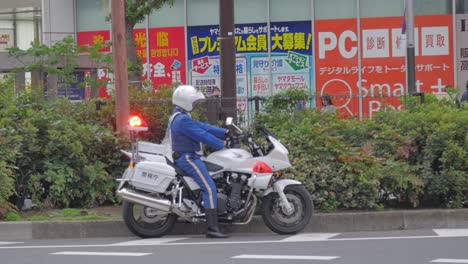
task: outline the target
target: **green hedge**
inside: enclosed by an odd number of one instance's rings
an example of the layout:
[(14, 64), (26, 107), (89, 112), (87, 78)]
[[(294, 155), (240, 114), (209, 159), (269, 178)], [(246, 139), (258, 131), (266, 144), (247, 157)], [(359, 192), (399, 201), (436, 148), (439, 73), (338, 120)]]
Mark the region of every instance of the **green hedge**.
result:
[(286, 145), (290, 151), (290, 157), (294, 167), (288, 171), (287, 175), (303, 181), (312, 193), (316, 207), (327, 212), (342, 208), (351, 209), (381, 209), (385, 207), (446, 207), (459, 208), (468, 205), (468, 168), (467, 164), (468, 136), (468, 106), (461, 107), (447, 99), (440, 100), (431, 95), (426, 95), (426, 104), (416, 104), (411, 97), (405, 111), (388, 110), (381, 112), (372, 120), (358, 121), (350, 119), (342, 119), (333, 115), (322, 115), (316, 110), (291, 111), (295, 104), (278, 103), (280, 99), (295, 102), (304, 95), (295, 90), (274, 96), (267, 101), (268, 111), (258, 117), (258, 122), (272, 130)]
[[(96, 111), (94, 102), (78, 103), (72, 103), (67, 100), (57, 100), (49, 103), (37, 98), (42, 98), (40, 91), (27, 91), (16, 95), (12, 81), (8, 81), (1, 84), (0, 115), (0, 152), (7, 153), (0, 156), (0, 181), (1, 185), (0, 190), (0, 207), (11, 209), (11, 203), (19, 208), (25, 198), (31, 198), (38, 206), (63, 207), (86, 207), (115, 202), (114, 189), (116, 185), (115, 178), (119, 177), (124, 167), (120, 159), (119, 149), (128, 146), (128, 142), (117, 138), (111, 129), (100, 124), (100, 120), (106, 119)], [(14, 186), (10, 183), (14, 174)]]
[[(266, 103), (266, 113), (258, 116), (256, 120), (270, 129), (284, 142), (290, 151), (290, 157), (294, 166), (285, 175), (303, 181), (312, 194), (316, 207), (324, 211), (331, 211), (339, 209), (381, 209), (387, 207), (446, 207), (459, 208), (467, 205), (468, 185), (467, 174), (468, 106), (460, 107), (448, 100), (440, 100), (428, 95), (425, 104), (417, 104), (410, 99), (405, 111), (385, 111), (378, 114), (371, 120), (359, 121), (321, 114), (315, 110), (305, 109), (296, 111), (297, 104), (305, 101), (310, 95), (302, 91), (294, 90), (271, 97)], [(74, 104), (64, 100), (42, 101), (42, 91), (37, 90), (15, 93), (12, 79), (0, 82), (0, 217), (20, 206), (25, 197), (30, 197), (38, 206), (57, 207), (88, 207), (117, 202), (114, 193), (116, 183), (127, 163), (121, 159), (120, 149), (127, 149), (130, 145), (127, 139), (118, 138), (114, 133), (114, 100), (106, 100), (100, 110), (96, 110), (96, 99)], [(130, 91), (131, 114), (139, 114), (147, 121), (151, 131), (143, 136), (148, 141), (159, 142), (164, 135), (168, 118), (172, 110), (170, 99), (173, 87), (168, 86), (156, 91)], [(194, 117), (203, 119), (204, 108), (194, 112)]]

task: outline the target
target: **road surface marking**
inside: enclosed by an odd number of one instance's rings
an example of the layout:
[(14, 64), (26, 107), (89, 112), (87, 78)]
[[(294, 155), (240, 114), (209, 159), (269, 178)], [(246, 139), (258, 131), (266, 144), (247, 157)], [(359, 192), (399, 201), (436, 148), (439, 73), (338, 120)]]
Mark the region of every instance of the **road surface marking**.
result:
[[(155, 246), (190, 246), (213, 245), (224, 245), (247, 244), (268, 243), (272, 244), (277, 243), (299, 243), (305, 241), (300, 241), (292, 239), (288, 241), (282, 240), (259, 240), (239, 241), (207, 242), (199, 241), (189, 242), (185, 242), (163, 243), (159, 241)], [(71, 245), (55, 245), (33, 246), (0, 246), (0, 249), (30, 249), (53, 248), (91, 248), (118, 247), (141, 246), (145, 245), (141, 243), (150, 243), (148, 242), (135, 242), (129, 241), (133, 243), (125, 242), (114, 244), (101, 244)], [(374, 237), (352, 238), (333, 238), (321, 240), (313, 241), (307, 240), (313, 242), (326, 242), (349, 241), (362, 241), (385, 240), (392, 240), (415, 239), (441, 239), (445, 236), (431, 235), (433, 236), (408, 236), (404, 237), (400, 236), (396, 237)], [(181, 238), (179, 238), (173, 238), (177, 240)]]
[(21, 244), (25, 242), (8, 242), (0, 241), (0, 246), (3, 245), (17, 244)]
[(164, 238), (146, 239), (142, 239), (125, 242), (124, 242), (113, 244), (115, 246), (147, 246), (158, 245), (166, 243), (168, 243), (180, 240), (189, 239), (188, 237), (178, 237), (176, 238)]
[(321, 241), (326, 240), (336, 236), (340, 235), (340, 233), (305, 233), (307, 234), (302, 234), (291, 236), (280, 241), (285, 242), (302, 242)]
[(68, 252), (64, 251), (66, 252), (59, 252), (50, 254), (53, 255), (60, 255), (79, 256), (125, 256), (134, 257), (143, 256), (152, 255), (152, 253), (137, 253), (113, 252)]
[(240, 256), (235, 256), (230, 258), (239, 259), (267, 259), (296, 260), (333, 260), (339, 258), (338, 256), (307, 256), (287, 255), (238, 255)]
[(468, 229), (434, 229), (433, 231), (438, 235), (444, 237), (468, 237)]
[(432, 263), (468, 263), (468, 259), (437, 259), (432, 261), (430, 262)]

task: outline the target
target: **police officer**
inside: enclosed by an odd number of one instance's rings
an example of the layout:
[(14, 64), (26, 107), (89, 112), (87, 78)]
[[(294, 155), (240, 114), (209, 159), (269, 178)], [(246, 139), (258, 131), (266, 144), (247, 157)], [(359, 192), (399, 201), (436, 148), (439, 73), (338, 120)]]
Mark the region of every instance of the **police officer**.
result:
[(192, 119), (190, 113), (194, 109), (194, 104), (205, 99), (203, 93), (188, 85), (182, 85), (175, 90), (172, 97), (172, 103), (176, 106), (169, 122), (170, 134), (174, 161), (176, 165), (195, 180), (201, 188), (203, 199), (203, 205), (205, 209), (205, 215), (207, 223), (207, 228), (206, 237), (211, 238), (227, 238), (228, 236), (224, 234), (219, 230), (217, 212), (217, 190), (215, 184), (208, 171), (197, 152), (201, 151), (200, 143), (203, 143), (217, 150), (223, 149), (226, 144), (225, 138), (228, 133), (228, 130), (196, 121)]

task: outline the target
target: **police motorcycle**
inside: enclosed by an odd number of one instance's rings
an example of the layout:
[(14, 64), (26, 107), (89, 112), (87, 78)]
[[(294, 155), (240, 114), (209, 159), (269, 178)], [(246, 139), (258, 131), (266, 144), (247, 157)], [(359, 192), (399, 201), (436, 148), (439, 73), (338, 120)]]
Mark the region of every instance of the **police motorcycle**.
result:
[[(313, 206), (311, 196), (301, 182), (290, 179), (281, 179), (281, 171), (292, 166), (288, 157), (288, 150), (266, 128), (262, 129), (267, 145), (263, 146), (257, 143), (250, 134), (244, 132), (232, 122), (232, 118), (227, 118), (226, 125), (237, 132), (231, 133), (230, 147), (212, 153), (204, 157), (204, 161), (217, 187), (218, 217), (220, 223), (238, 225), (245, 225), (251, 222), (258, 205), (264, 222), (268, 228), (279, 234), (294, 234), (303, 230), (312, 218)], [(126, 225), (132, 233), (143, 238), (151, 238), (164, 236), (170, 232), (178, 219), (194, 223), (205, 221), (201, 190), (198, 184), (175, 165), (172, 160), (172, 155), (164, 144), (155, 144), (138, 140), (138, 133), (148, 129), (139, 117), (131, 117), (128, 128), (132, 137), (132, 152), (121, 151), (132, 160), (120, 180), (116, 194), (123, 199), (123, 218)], [(247, 147), (240, 148), (240, 142)]]

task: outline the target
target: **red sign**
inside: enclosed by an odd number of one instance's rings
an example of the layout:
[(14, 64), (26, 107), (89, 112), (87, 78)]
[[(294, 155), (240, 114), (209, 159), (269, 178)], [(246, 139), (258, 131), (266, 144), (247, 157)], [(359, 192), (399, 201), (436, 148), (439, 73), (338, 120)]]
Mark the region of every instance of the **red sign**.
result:
[[(388, 18), (366, 18), (361, 20), (361, 81), (358, 81), (359, 70), (357, 61), (358, 53), (356, 19), (334, 20), (322, 20), (314, 22), (318, 36), (316, 40), (316, 67), (317, 95), (327, 93), (336, 98), (333, 102), (343, 116), (358, 115), (360, 106), (364, 117), (371, 117), (376, 112), (386, 107), (401, 108), (401, 104), (398, 98), (406, 93), (406, 67), (405, 63), (406, 41), (401, 29), (402, 17), (392, 17)], [(445, 94), (444, 88), (453, 84), (453, 53), (451, 48), (453, 35), (452, 28), (452, 17), (448, 15), (437, 15), (433, 16), (421, 16), (415, 18), (416, 91), (428, 93)]]
[[(333, 102), (335, 106), (342, 114), (349, 115), (355, 113), (357, 109), (354, 102), (354, 97), (359, 93), (356, 85), (358, 81), (358, 59), (357, 55), (358, 51), (357, 36), (355, 32), (357, 32), (357, 19), (343, 19), (339, 20), (319, 20), (315, 22), (316, 38), (315, 42), (316, 48), (315, 56), (316, 58), (316, 93), (319, 97), (325, 94), (333, 95)], [(320, 100), (318, 100), (317, 107), (321, 107)]]
[(209, 61), (209, 57), (207, 56), (201, 58), (195, 59), (192, 60), (192, 71), (197, 72), (195, 73), (203, 74), (209, 69), (211, 65)]
[[(149, 53), (150, 58), (148, 67), (144, 65), (144, 79), (149, 73), (154, 85), (154, 87), (157, 87), (162, 84), (168, 85), (174, 83), (186, 83), (186, 71), (185, 48), (185, 36), (184, 27), (171, 27), (169, 28), (154, 28), (149, 30), (150, 37), (149, 42)], [(142, 58), (143, 62), (146, 63), (145, 54)]]
[[(186, 83), (186, 77), (185, 46), (184, 38), (185, 39), (184, 27), (173, 27), (169, 28), (157, 28), (149, 29), (149, 48), (147, 51), (147, 38), (145, 29), (134, 29), (134, 40), (136, 51), (136, 55), (142, 60), (144, 72), (141, 80), (146, 80), (149, 74), (155, 88), (163, 84), (169, 85), (173, 83)], [(94, 32), (78, 32), (78, 45), (82, 46), (89, 45), (96, 43), (102, 43), (110, 39), (109, 31), (96, 31)], [(109, 76), (105, 70), (101, 70), (98, 75), (100, 80), (112, 80), (112, 76)], [(104, 86), (100, 88), (99, 97), (109, 97)], [(149, 51), (149, 64), (146, 63)], [(109, 51), (109, 48), (101, 50), (104, 52)]]
[[(92, 46), (95, 44), (103, 44), (109, 41), (110, 41), (110, 34), (108, 30), (104, 30), (102, 31), (82, 32), (78, 32), (77, 35), (77, 42), (79, 46)], [(109, 52), (111, 48), (105, 48), (100, 50), (100, 51), (105, 52)]]

